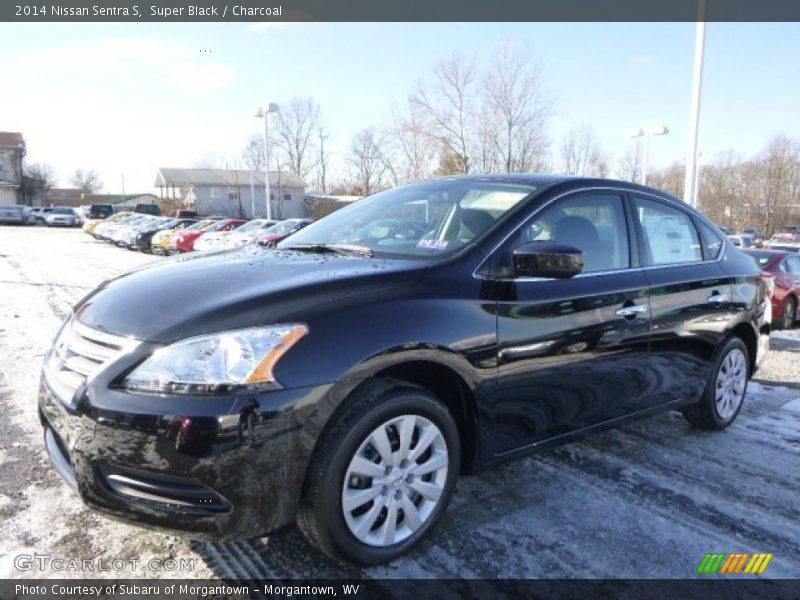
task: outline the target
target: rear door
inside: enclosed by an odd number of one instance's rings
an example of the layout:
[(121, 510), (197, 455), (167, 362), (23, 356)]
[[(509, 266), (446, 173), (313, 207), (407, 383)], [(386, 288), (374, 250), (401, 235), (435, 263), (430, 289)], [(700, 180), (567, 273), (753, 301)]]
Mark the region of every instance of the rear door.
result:
[(724, 336), (727, 324), (735, 315), (732, 300), (732, 279), (722, 268), (719, 261), (725, 247), (719, 235), (676, 203), (653, 197), (632, 194), (631, 200), (644, 272), (650, 287), (651, 325), (650, 365), (655, 375), (655, 386), (651, 391), (651, 404), (659, 404), (699, 397), (702, 393), (714, 351)]

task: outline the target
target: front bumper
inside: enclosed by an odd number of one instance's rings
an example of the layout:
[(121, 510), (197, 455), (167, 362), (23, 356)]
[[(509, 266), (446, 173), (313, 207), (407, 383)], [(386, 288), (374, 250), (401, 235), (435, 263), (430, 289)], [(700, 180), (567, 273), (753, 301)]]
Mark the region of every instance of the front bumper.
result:
[(254, 396), (176, 397), (135, 395), (107, 388), (101, 373), (75, 394), (74, 406), (67, 406), (54, 395), (43, 376), (39, 393), (39, 416), (45, 432), (45, 443), (56, 471), (77, 491), (84, 502), (105, 515), (147, 526), (208, 539), (237, 539), (254, 537), (293, 523), (312, 446), (301, 434), (316, 402), (325, 396), (329, 386), (273, 391)]

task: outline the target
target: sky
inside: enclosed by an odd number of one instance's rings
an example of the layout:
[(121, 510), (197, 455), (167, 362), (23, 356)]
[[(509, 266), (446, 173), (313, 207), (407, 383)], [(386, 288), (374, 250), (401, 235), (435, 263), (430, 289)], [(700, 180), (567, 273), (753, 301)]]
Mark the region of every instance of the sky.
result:
[[(27, 144), (27, 161), (50, 163), (63, 187), (76, 167), (99, 171), (106, 192), (120, 193), (124, 176), (125, 192), (150, 192), (158, 167), (191, 167), (208, 156), (239, 159), (246, 141), (264, 128), (253, 112), (265, 101), (281, 103), (295, 96), (310, 96), (319, 102), (330, 138), (332, 170), (342, 172), (351, 136), (365, 126), (381, 126), (437, 61), (457, 51), (486, 65), (495, 47), (509, 41), (529, 49), (542, 65), (545, 83), (557, 109), (548, 127), (554, 150), (571, 127), (591, 125), (607, 153), (619, 159), (633, 143), (626, 135), (633, 128), (665, 124), (671, 133), (652, 140), (649, 164), (659, 166), (684, 160), (687, 153), (695, 23), (454, 23), (354, 24), (332, 23), (104, 24), (0, 24), (0, 131), (22, 131)], [(797, 64), (800, 53), (800, 24), (709, 23), (707, 29), (699, 144), (703, 162), (730, 148), (746, 156), (760, 152), (771, 136), (780, 133), (800, 138), (800, 81)]]

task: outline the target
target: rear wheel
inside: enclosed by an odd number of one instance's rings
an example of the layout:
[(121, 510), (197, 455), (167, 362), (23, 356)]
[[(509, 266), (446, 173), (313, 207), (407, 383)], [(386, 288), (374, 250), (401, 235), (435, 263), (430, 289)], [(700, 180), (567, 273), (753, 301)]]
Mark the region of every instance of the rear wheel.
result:
[(747, 348), (741, 338), (733, 337), (726, 341), (716, 359), (702, 398), (699, 402), (682, 409), (682, 413), (688, 422), (695, 428), (709, 430), (720, 430), (729, 426), (736, 418), (741, 408), (746, 392), (748, 379), (749, 357)]
[(797, 302), (793, 296), (790, 296), (785, 299), (782, 313), (779, 325), (780, 329), (791, 329), (794, 325), (797, 307)]
[(388, 562), (407, 552), (426, 537), (441, 517), (452, 495), (460, 464), (460, 447), (457, 426), (447, 409), (424, 389), (392, 380), (375, 380), (362, 386), (320, 441), (308, 470), (304, 499), (298, 517), (298, 524), (311, 543), (332, 558), (368, 566)]

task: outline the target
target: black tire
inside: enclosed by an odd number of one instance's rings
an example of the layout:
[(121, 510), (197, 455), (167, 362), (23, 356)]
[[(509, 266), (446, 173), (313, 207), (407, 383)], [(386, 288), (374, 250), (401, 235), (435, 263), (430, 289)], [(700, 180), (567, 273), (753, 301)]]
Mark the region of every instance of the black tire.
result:
[[(694, 404), (684, 407), (681, 411), (685, 419), (695, 428), (705, 430), (720, 430), (724, 429), (734, 422), (740, 411), (746, 396), (746, 390), (749, 379), (749, 353), (743, 341), (737, 337), (730, 337), (724, 343), (718, 352), (701, 400)], [(725, 360), (734, 350), (743, 352), (746, 372), (744, 382), (744, 387), (741, 400), (733, 413), (725, 417), (721, 416), (716, 401), (716, 388), (718, 376)]]
[(794, 325), (797, 307), (797, 303), (793, 295), (785, 299), (782, 313), (778, 325), (778, 329), (791, 329)]
[[(457, 426), (446, 407), (424, 389), (404, 382), (388, 379), (375, 379), (362, 384), (348, 399), (345, 406), (333, 419), (318, 443), (307, 471), (303, 497), (298, 514), (297, 523), (309, 542), (334, 560), (345, 561), (361, 565), (374, 565), (389, 562), (408, 552), (425, 538), (438, 523), (452, 496), (460, 467), (460, 442)], [(425, 417), (440, 430), (447, 446), (448, 468), (442, 493), (435, 507), (425, 522), (407, 538), (391, 545), (378, 547), (364, 543), (357, 539), (347, 526), (342, 507), (342, 490), (347, 469), (353, 456), (370, 433), (392, 418), (410, 414)]]
[(42, 226), (47, 225), (46, 221), (42, 218), (37, 218), (35, 224), (38, 226)]

